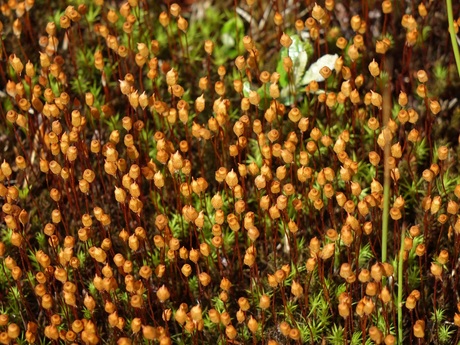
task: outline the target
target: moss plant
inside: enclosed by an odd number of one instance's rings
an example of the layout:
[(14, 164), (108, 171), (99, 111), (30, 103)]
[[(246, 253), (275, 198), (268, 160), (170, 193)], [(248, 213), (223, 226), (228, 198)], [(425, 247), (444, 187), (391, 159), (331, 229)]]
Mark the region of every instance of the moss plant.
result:
[(408, 2), (340, 0), (304, 1), (224, 1), (79, 0), (71, 1), (13, 0), (0, 4), (0, 344), (9, 344), (439, 344), (460, 343), (459, 259), (460, 255), (460, 188), (458, 150), (459, 87), (457, 38), (460, 4), (418, 0)]

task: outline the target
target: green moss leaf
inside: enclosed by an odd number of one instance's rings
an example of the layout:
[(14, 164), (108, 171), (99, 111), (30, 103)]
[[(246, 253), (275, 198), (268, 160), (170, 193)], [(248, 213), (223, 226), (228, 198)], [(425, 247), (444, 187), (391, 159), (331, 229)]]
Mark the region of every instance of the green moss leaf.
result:
[(303, 42), (298, 35), (291, 35), (292, 43), (288, 49), (284, 48), (282, 49), (279, 61), (277, 65), (277, 71), (280, 75), (279, 83), (281, 87), (287, 86), (289, 82), (287, 73), (284, 69), (283, 64), (283, 57), (289, 56), (293, 63), (293, 69), (294, 79), (295, 85), (298, 85), (302, 78), (305, 72), (309, 57), (311, 49), (311, 45), (307, 42)]

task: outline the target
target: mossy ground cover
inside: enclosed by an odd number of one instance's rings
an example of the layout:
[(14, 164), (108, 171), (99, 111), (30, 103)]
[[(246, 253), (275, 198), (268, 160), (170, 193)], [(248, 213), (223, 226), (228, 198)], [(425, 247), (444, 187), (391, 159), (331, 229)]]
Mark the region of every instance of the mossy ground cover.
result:
[(460, 218), (459, 137), (460, 131), (458, 35), (460, 5), (449, 1), (256, 0), (234, 1), (189, 0), (179, 3), (142, 0), (116, 1), (9, 1), (0, 4), (0, 325), (0, 344), (458, 344), (460, 340)]

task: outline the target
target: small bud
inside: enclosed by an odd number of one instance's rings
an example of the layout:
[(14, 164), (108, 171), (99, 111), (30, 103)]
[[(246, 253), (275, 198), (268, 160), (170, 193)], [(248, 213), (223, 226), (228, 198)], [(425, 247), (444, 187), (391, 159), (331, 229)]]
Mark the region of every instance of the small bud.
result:
[(374, 78), (380, 75), (380, 69), (378, 63), (374, 60), (369, 64), (368, 68), (371, 74)]
[(393, 10), (392, 6), (392, 2), (389, 0), (384, 0), (382, 3), (382, 11), (384, 14), (388, 14), (392, 12)]
[(24, 66), (20, 59), (14, 54), (8, 59), (10, 59), (10, 63), (14, 70), (16, 74), (21, 75), (21, 74), (23, 70)]
[(352, 28), (355, 32), (358, 31), (361, 26), (361, 17), (360, 19), (359, 15), (356, 15), (351, 18), (350, 23)]
[(327, 79), (332, 73), (331, 69), (329, 67), (325, 66), (323, 66), (320, 70), (319, 72), (321, 76), (325, 79)]
[(420, 339), (425, 337), (425, 322), (422, 320), (417, 320), (414, 325), (413, 328), (414, 335), (415, 337)]
[(340, 49), (342, 50), (345, 49), (348, 44), (348, 41), (343, 37), (339, 37), (336, 42), (336, 46)]
[(283, 47), (288, 48), (290, 47), (292, 43), (292, 39), (287, 34), (283, 33), (280, 39), (280, 42)]
[(441, 107), (438, 101), (434, 100), (430, 100), (429, 103), (429, 107), (433, 115), (436, 115), (441, 111)]
[(230, 324), (226, 326), (225, 333), (227, 337), (231, 340), (235, 338), (237, 335), (238, 334), (237, 331), (233, 325)]
[(427, 14), (427, 9), (424, 3), (420, 3), (418, 6), (418, 12), (421, 17), (424, 18), (426, 17), (428, 13)]
[(163, 303), (170, 298), (170, 294), (168, 290), (165, 286), (166, 285), (162, 285), (157, 291), (157, 296), (161, 303)]
[(179, 15), (179, 17), (177, 21), (178, 28), (185, 33), (186, 33), (188, 26), (188, 21), (186, 19)]
[[(349, 46), (347, 53), (351, 60), (353, 61), (357, 61), (359, 57), (359, 52), (357, 47), (353, 44)], [(346, 78), (344, 79), (348, 79), (350, 78)]]
[(283, 17), (280, 12), (275, 12), (274, 17), (274, 24), (277, 26), (281, 26), (283, 23)]
[(214, 47), (214, 43), (210, 40), (206, 40), (204, 46), (205, 51), (208, 55), (212, 55), (212, 54)]
[(326, 14), (326, 13), (323, 8), (315, 3), (315, 4), (312, 11), (312, 17), (319, 22), (320, 21), (323, 19)]
[(418, 70), (416, 74), (417, 78), (420, 83), (426, 83), (428, 81), (428, 77), (426, 72), (423, 70)]

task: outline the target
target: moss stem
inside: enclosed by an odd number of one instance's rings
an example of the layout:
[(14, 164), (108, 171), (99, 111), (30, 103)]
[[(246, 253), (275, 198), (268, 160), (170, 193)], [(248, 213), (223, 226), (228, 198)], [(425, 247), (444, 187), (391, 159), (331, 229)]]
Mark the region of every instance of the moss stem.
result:
[(452, 6), (452, 0), (446, 0), (446, 4), (448, 20), (449, 28), (449, 32), (451, 40), (452, 47), (457, 67), (457, 71), (460, 77), (460, 54), (455, 32), (454, 27), (453, 11)]
[[(389, 138), (385, 138), (384, 155), (384, 192), (383, 199), (384, 205), (383, 205), (382, 228), (382, 247), (381, 262), (387, 262), (388, 235), (389, 209), (390, 203), (390, 168), (389, 164), (390, 152), (390, 142)], [(391, 97), (390, 90), (387, 86), (383, 91), (383, 121), (385, 130), (389, 130), (387, 128), (390, 116), (391, 108)]]
[(404, 253), (404, 242), (405, 238), (404, 227), (401, 231), (401, 244), (399, 253), (398, 268), (398, 286), (397, 305), (396, 305), (398, 312), (398, 343), (401, 344), (403, 343), (403, 317), (402, 313), (403, 283), (403, 275)]

